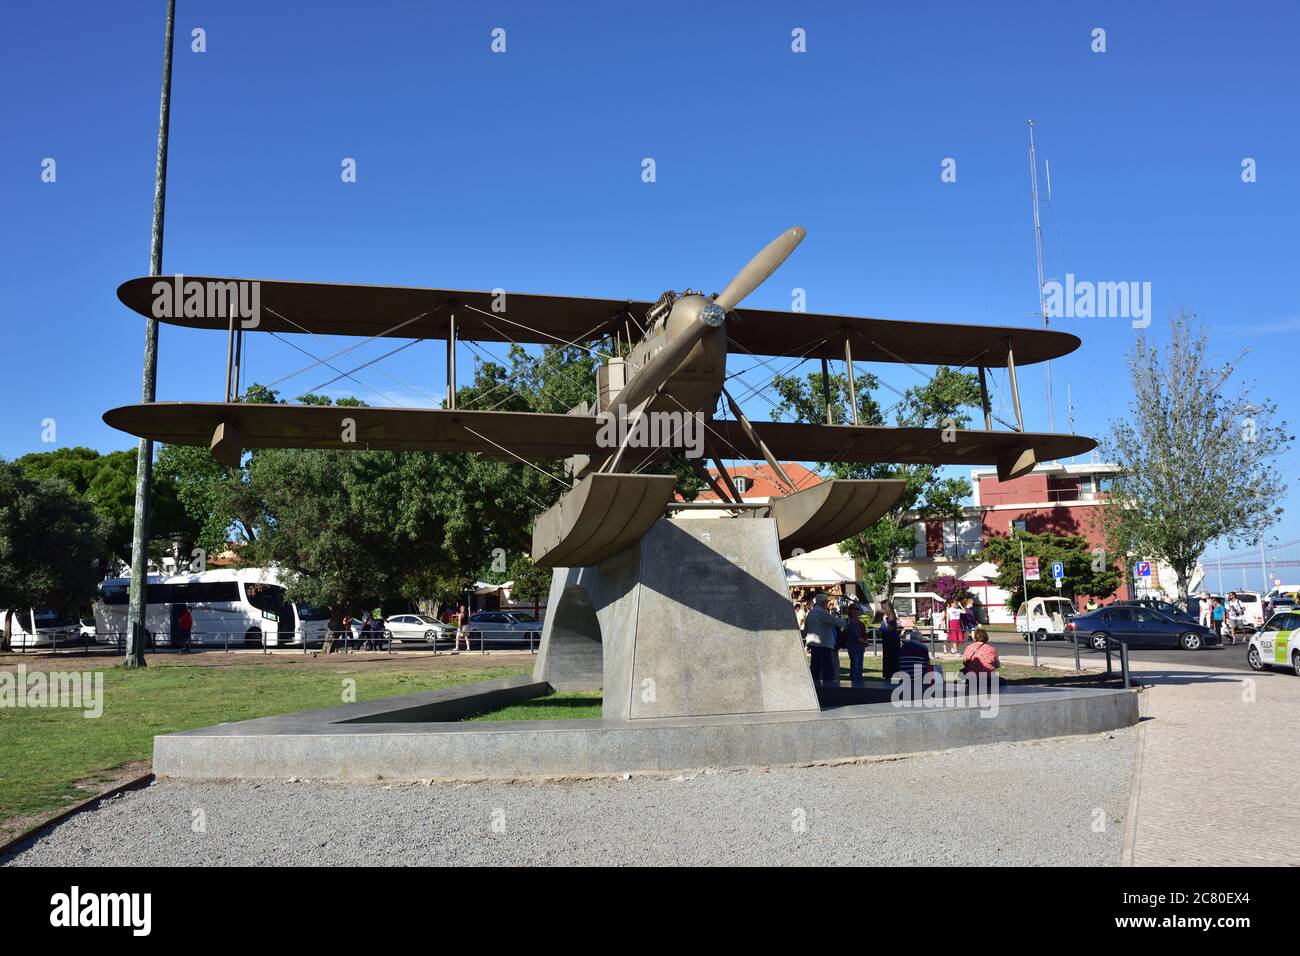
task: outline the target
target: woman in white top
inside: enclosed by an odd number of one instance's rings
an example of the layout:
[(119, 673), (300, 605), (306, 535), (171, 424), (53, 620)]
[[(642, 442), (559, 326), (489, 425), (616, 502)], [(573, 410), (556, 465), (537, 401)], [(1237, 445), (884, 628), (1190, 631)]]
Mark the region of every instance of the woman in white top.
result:
[(962, 611), (960, 602), (953, 601), (948, 604), (946, 616), (947, 620), (948, 642), (947, 653), (958, 653), (962, 641), (962, 634), (961, 623)]

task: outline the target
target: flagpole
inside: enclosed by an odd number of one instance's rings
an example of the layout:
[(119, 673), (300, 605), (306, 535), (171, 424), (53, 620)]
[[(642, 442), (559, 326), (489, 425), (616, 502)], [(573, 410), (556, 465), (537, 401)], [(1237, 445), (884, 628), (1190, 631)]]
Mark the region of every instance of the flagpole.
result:
[[(124, 667), (145, 667), (144, 647), (146, 639), (149, 519), (153, 445), (152, 440), (142, 438), (138, 446), (127, 642)], [(150, 256), (150, 276), (161, 276), (168, 149), (175, 0), (168, 0), (167, 7), (157, 150)], [(156, 399), (156, 380), (158, 337), (158, 319), (147, 315), (142, 383), (142, 403), (153, 403)]]

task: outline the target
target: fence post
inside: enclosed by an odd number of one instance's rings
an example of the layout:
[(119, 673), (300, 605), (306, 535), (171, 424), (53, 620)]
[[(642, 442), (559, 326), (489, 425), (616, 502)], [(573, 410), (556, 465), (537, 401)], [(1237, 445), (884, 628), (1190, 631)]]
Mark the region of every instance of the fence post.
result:
[(1130, 678), (1128, 654), (1128, 644), (1125, 642), (1121, 644), (1121, 664), (1123, 675), (1123, 684), (1126, 690), (1130, 688)]
[(1081, 670), (1077, 631), (1072, 631), (1071, 634), (1074, 646), (1075, 670), (1077, 672)]

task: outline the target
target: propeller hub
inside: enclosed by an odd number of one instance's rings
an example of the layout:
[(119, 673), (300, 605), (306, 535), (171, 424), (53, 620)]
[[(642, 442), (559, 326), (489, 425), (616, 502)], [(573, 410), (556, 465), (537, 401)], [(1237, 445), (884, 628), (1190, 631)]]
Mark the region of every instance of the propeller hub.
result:
[(706, 325), (713, 328), (721, 327), (725, 323), (726, 317), (726, 311), (720, 306), (714, 302), (710, 302), (701, 309), (699, 315), (699, 319)]

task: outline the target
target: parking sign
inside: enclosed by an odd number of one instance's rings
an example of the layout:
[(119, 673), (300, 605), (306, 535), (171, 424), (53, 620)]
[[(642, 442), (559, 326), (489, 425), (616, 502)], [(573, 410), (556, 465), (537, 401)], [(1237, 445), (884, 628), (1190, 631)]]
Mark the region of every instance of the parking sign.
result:
[(1052, 574), (1054, 579), (1059, 580), (1063, 579), (1064, 575), (1063, 562), (1058, 561), (1052, 563)]
[(1140, 561), (1135, 564), (1135, 577), (1151, 577), (1151, 565), (1150, 561)]

